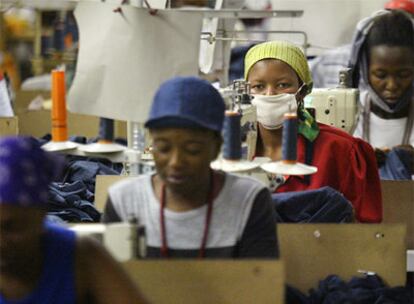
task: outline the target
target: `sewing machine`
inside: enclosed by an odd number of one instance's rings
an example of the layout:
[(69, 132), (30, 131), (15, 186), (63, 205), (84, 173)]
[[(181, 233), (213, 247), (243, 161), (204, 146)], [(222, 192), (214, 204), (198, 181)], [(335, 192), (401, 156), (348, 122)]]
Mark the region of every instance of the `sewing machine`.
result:
[(99, 224), (75, 224), (70, 226), (69, 229), (75, 232), (79, 236), (87, 236), (92, 237), (99, 241), (113, 256), (116, 259), (121, 262), (144, 257), (146, 256), (146, 251), (145, 228), (135, 223), (129, 223)]
[(315, 112), (315, 117), (319, 122), (339, 128), (351, 134), (352, 134), (355, 125), (358, 112), (359, 89), (343, 88), (321, 88), (319, 89), (313, 89), (311, 94), (307, 95), (304, 100), (305, 108), (310, 109)]
[(358, 104), (359, 96), (359, 90), (351, 87), (351, 69), (344, 69), (339, 72), (339, 83), (337, 88), (321, 88), (313, 89), (311, 93), (305, 97), (304, 102), (305, 108), (309, 109), (314, 115), (319, 122), (339, 128), (350, 134), (352, 134), (354, 130), (359, 112)]

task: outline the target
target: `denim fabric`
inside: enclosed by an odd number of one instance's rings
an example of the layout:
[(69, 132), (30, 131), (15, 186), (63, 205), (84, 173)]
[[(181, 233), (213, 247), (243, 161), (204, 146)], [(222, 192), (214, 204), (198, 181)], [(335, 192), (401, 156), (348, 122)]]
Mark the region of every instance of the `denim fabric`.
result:
[[(95, 208), (93, 204), (94, 198), (96, 175), (119, 175), (123, 168), (122, 163), (113, 163), (108, 160), (99, 158), (92, 158), (80, 156), (66, 155), (66, 160), (65, 175), (49, 186), (48, 214), (56, 216), (65, 221), (72, 222), (96, 222), (100, 220), (100, 214)], [(78, 143), (85, 144), (91, 142), (86, 137), (80, 136), (71, 136), (70, 140)], [(51, 140), (50, 133), (37, 139), (39, 143), (44, 144)], [(117, 139), (121, 144), (123, 139)], [(96, 139), (91, 140), (96, 142)]]
[(86, 185), (81, 181), (77, 181), (73, 183), (52, 183), (49, 188), (48, 214), (57, 216), (66, 221), (73, 222), (98, 222), (100, 219), (100, 213), (95, 208), (93, 204), (94, 198), (94, 194), (88, 190)]
[(94, 201), (94, 194), (88, 190), (85, 184), (81, 181), (76, 181), (72, 183), (52, 183), (50, 187), (49, 187), (51, 195), (57, 195), (56, 200), (59, 201), (67, 201), (70, 203), (83, 199), (92, 202)]
[(69, 164), (66, 170), (66, 174), (62, 182), (71, 183), (78, 181), (82, 181), (90, 192), (94, 193), (95, 187), (96, 175), (119, 175), (122, 169), (122, 164), (114, 164), (109, 161), (102, 159), (87, 159), (89, 158), (71, 156), (69, 159)]
[(405, 149), (396, 147), (391, 150), (387, 155), (384, 165), (379, 169), (380, 177), (383, 180), (411, 180), (414, 173), (414, 159), (413, 152)]
[(297, 289), (287, 284), (285, 286), (285, 303), (288, 304), (310, 304), (310, 303), (306, 295), (305, 295)]
[(59, 217), (61, 219), (65, 222), (71, 223), (86, 222), (95, 222), (87, 213), (77, 209), (73, 208), (65, 208), (59, 211), (48, 211), (48, 215)]
[(353, 222), (353, 208), (351, 204), (341, 193), (330, 187), (326, 186), (319, 189), (292, 192), (288, 192), (272, 194), (272, 198), (275, 205), (276, 210), (281, 222), (296, 223), (330, 223)]
[(408, 288), (400, 287), (388, 288), (383, 282), (379, 276), (375, 275), (371, 275), (364, 277), (354, 277), (348, 282), (344, 281), (336, 275), (332, 275), (319, 282), (318, 289), (311, 289), (309, 295), (309, 304), (391, 304), (404, 304), (413, 303), (413, 299)]
[(389, 288), (384, 290), (376, 301), (375, 304), (384, 304), (405, 303), (414, 303), (414, 291), (412, 288), (411, 290), (405, 287), (397, 287), (393, 288)]

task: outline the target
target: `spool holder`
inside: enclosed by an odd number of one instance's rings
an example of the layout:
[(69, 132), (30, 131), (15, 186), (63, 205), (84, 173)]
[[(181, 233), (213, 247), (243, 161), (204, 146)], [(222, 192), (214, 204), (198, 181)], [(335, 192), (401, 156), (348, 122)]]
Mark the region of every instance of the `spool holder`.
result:
[(96, 153), (111, 153), (120, 152), (126, 150), (126, 147), (119, 144), (113, 142), (114, 138), (114, 121), (115, 120), (101, 117), (100, 120), (100, 125), (98, 138), (99, 138), (97, 143), (93, 143), (85, 145), (79, 146), (79, 150), (84, 152), (93, 154)]
[(298, 162), (297, 161), (297, 113), (286, 113), (284, 116), (283, 128), (282, 143), (282, 160), (275, 162), (270, 162), (260, 165), (261, 169), (268, 173), (274, 174), (289, 175), (308, 175), (313, 174), (317, 172), (317, 167), (311, 166)]

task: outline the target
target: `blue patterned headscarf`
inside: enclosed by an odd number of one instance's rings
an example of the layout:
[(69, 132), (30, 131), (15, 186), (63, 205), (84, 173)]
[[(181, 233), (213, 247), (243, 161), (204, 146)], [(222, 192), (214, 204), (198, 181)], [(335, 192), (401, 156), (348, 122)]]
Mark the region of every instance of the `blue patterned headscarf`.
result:
[(6, 204), (20, 206), (44, 206), (48, 199), (48, 187), (50, 182), (60, 173), (63, 163), (58, 157), (42, 150), (39, 143), (33, 138), (27, 137), (4, 137), (0, 139), (0, 204)]

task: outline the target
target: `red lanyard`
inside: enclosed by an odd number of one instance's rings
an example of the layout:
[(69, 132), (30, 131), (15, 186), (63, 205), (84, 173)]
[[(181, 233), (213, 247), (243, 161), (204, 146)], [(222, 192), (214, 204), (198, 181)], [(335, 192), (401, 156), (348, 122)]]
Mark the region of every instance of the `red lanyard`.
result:
[[(207, 203), (207, 211), (204, 230), (202, 240), (198, 257), (202, 259), (205, 255), (205, 250), (208, 237), (209, 229), (210, 224), (212, 216), (213, 202), (215, 195), (215, 183), (214, 174), (211, 170), (210, 178), (211, 182), (208, 194)], [(160, 213), (161, 235), (161, 256), (167, 259), (168, 255), (168, 246), (166, 229), (165, 220), (165, 209), (166, 203), (165, 186), (163, 183), (161, 191), (161, 206)]]

